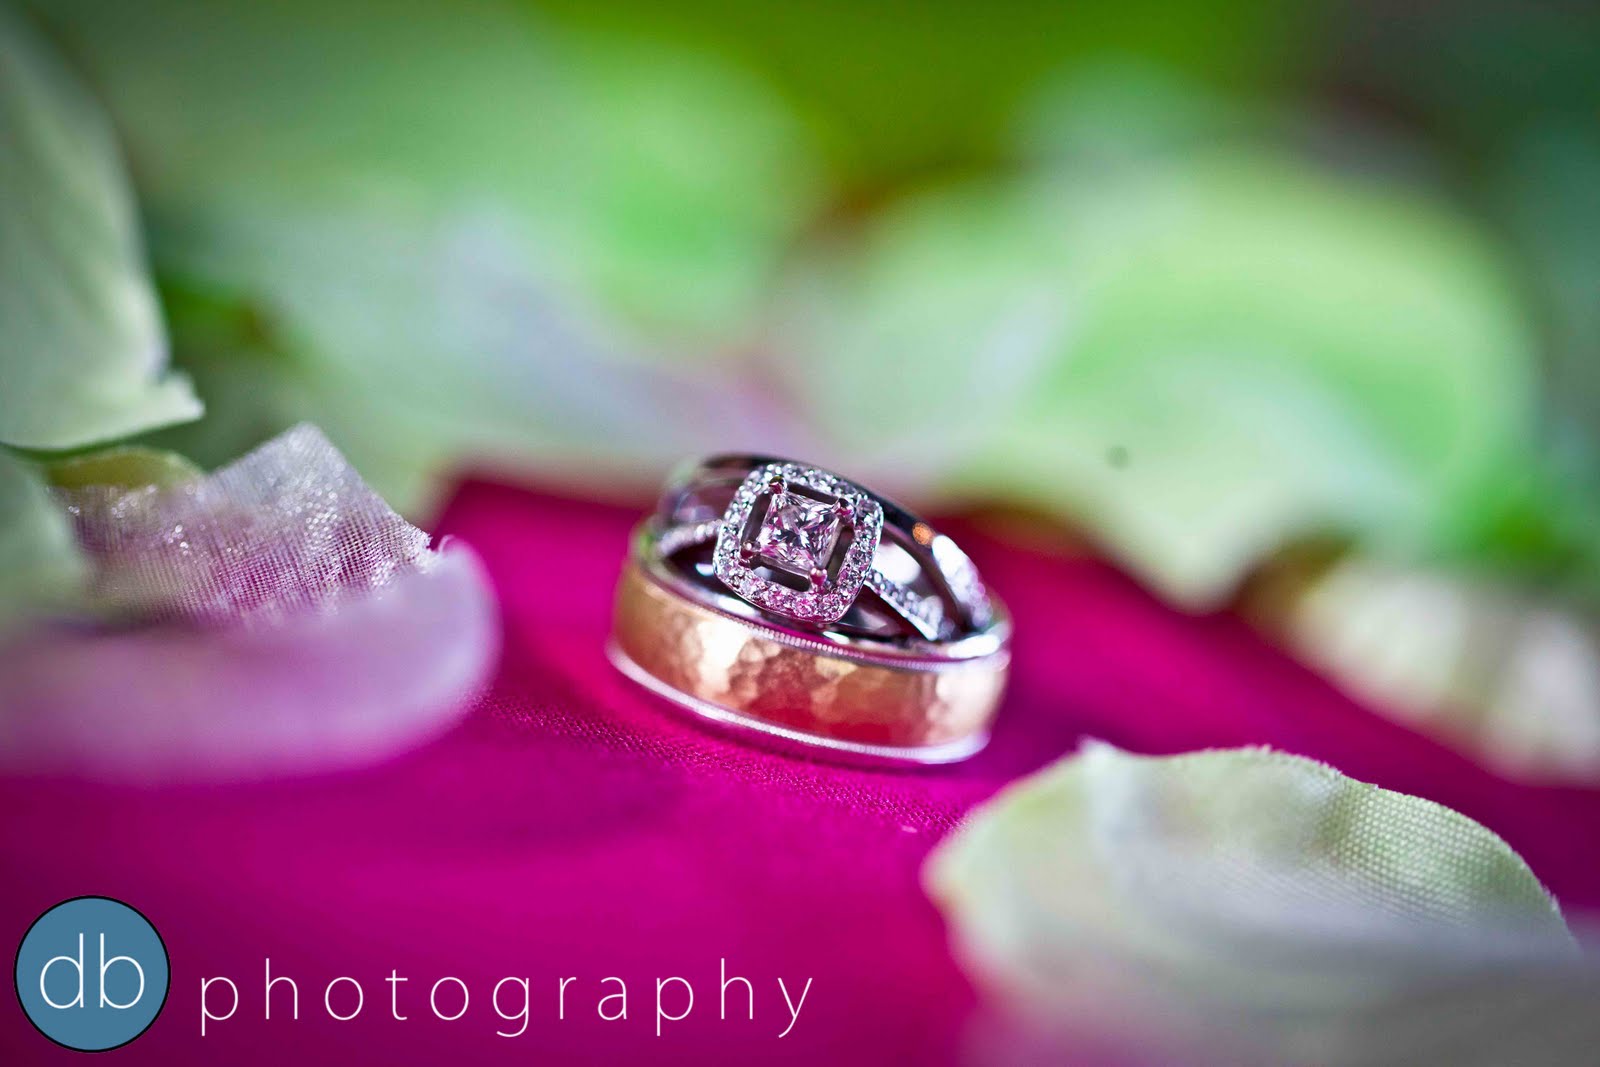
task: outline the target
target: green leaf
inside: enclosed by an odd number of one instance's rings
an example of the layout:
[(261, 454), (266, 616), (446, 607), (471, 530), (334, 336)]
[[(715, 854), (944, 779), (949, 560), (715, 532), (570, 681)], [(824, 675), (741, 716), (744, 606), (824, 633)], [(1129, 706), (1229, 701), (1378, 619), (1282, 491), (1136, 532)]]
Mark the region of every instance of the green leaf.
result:
[(1311, 760), (1261, 749), (1214, 750), (1152, 759), (1091, 742), (1083, 751), (1010, 788), (983, 806), (929, 859), (925, 881), (951, 925), (959, 956), (997, 1003), (1060, 1033), (1101, 1031), (1120, 1042), (1182, 1050), (1181, 1062), (1312, 1062), (1325, 1064), (1557, 1062), (1592, 1038), (1593, 970), (1579, 967), (1577, 950), (1552, 898), (1517, 854), (1489, 829), (1436, 803), (1362, 783)]
[(1600, 302), (1600, 239), (1600, 199), (1594, 192), (1600, 185), (1600, 130), (1591, 113), (1575, 121), (1547, 121), (1524, 132), (1505, 155), (1491, 190), (1505, 205), (1504, 214), (1542, 292), (1550, 342), (1548, 383), (1550, 408), (1562, 419), (1555, 428), (1556, 444), (1569, 451), (1582, 449), (1591, 479), (1600, 466)]
[(111, 131), (95, 102), (18, 16), (0, 5), (0, 210), (0, 442), (23, 448), (49, 450), (77, 448), (196, 417), (201, 409), (185, 378), (168, 372), (165, 335), (139, 244), (134, 208)]
[(761, 72), (792, 99), (822, 143), (846, 196), (879, 194), (936, 172), (990, 166), (1010, 158), (1008, 138), (1018, 102), (1042, 80), (1105, 55), (1134, 56), (1178, 70), (1204, 84), (1282, 88), (1312, 79), (1315, 69), (1300, 61), (1308, 37), (1319, 29), (1314, 12), (1258, 0), (1228, 0), (1204, 5), (1083, 0), (1068, 5), (999, 0), (979, 5), (938, 2), (915, 5), (863, 4), (856, 0), (814, 0), (801, 4), (730, 4), (722, 0), (689, 0), (673, 4), (636, 0), (597, 4), (583, 0), (543, 0), (538, 7), (559, 20), (616, 27), (642, 38), (687, 39), (736, 56)]

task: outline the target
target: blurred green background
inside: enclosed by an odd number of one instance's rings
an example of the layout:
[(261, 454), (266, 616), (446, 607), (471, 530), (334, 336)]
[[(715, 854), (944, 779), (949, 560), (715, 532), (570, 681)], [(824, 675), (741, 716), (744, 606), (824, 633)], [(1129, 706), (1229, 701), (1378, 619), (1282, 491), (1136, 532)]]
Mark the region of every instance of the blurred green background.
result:
[[(1496, 708), (1559, 705), (1561, 729), (1528, 743), (1542, 752), (1574, 746), (1600, 766), (1600, 666), (1593, 623), (1600, 559), (1600, 13), (1592, 4), (958, 3), (653, 4), (34, 0), (0, 20), (0, 439), (28, 463), (128, 439), (217, 466), (299, 420), (317, 422), (391, 502), (424, 517), (451, 473), (471, 469), (610, 498), (641, 498), (670, 463), (693, 452), (747, 447), (801, 455), (935, 508), (1020, 508), (1037, 527), (1065, 525), (1186, 611), (1242, 604), (1310, 659), (1404, 707), (1470, 706), (1462, 736), (1478, 736)], [(1372, 605), (1401, 576), (1440, 585), (1448, 597)], [(1525, 633), (1535, 610), (1560, 620), (1560, 650)], [(41, 552), (38, 532), (11, 535), (13, 561)], [(1418, 650), (1377, 671), (1373, 647)]]

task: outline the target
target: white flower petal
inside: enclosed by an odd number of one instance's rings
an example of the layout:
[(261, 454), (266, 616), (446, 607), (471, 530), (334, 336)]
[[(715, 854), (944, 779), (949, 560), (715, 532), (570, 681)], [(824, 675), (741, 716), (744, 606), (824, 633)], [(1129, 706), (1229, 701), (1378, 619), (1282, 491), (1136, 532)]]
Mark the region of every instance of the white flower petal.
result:
[(0, 443), (36, 449), (67, 449), (109, 440), (198, 416), (202, 410), (186, 379), (167, 370), (167, 341), (139, 242), (134, 205), (110, 127), (94, 101), (18, 15), (0, 6), (0, 204)]
[[(1083, 751), (1006, 792), (983, 808), (929, 860), (927, 883), (951, 922), (959, 954), (1003, 1003), (1063, 1033), (1110, 1033), (1141, 1048), (1184, 1051), (1185, 1062), (1238, 1062), (1241, 1056), (1332, 1064), (1379, 1062), (1505, 1062), (1481, 1055), (1514, 1037), (1531, 1056), (1556, 1042), (1595, 1039), (1594, 1016), (1570, 1011), (1597, 988), (1595, 974), (1583, 967), (1557, 907), (1519, 857), (1488, 829), (1438, 804), (1357, 782), (1313, 761), (1259, 749), (1203, 752), (1168, 758), (1137, 757), (1094, 742)], [(1460, 1020), (1466, 1006), (1509, 1027), (1535, 1015), (1562, 1027), (1506, 1030), (1489, 1043)]]
[(13, 770), (77, 773), (116, 779), (232, 780), (320, 770), (378, 760), (433, 735), (459, 719), (494, 665), (499, 627), (489, 582), (471, 551), (456, 544), (432, 551), (425, 533), (407, 524), (365, 485), (318, 430), (302, 425), (209, 477), (138, 488), (102, 484), (58, 490), (90, 564), (89, 595), (122, 626), (44, 626), (0, 644), (0, 766)]

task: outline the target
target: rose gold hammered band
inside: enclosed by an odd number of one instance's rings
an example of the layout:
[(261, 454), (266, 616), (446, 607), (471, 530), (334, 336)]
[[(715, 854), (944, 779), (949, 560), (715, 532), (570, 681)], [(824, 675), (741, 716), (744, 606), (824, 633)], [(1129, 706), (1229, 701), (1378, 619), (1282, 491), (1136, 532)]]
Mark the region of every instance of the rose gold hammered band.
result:
[(798, 639), (790, 632), (719, 612), (663, 585), (631, 558), (625, 565), (618, 589), (610, 652), (616, 665), (633, 679), (684, 708), (734, 730), (752, 732), (848, 758), (929, 764), (949, 763), (966, 758), (983, 748), (1005, 683), (1009, 657), (1005, 650), (968, 659), (910, 658)]

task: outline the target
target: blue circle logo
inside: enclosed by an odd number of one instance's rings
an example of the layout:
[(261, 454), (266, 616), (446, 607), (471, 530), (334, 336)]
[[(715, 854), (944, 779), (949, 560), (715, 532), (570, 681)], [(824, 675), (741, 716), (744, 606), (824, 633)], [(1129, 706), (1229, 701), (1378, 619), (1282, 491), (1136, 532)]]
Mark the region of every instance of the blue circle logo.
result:
[(150, 922), (131, 906), (107, 897), (85, 896), (62, 902), (41, 915), (27, 931), (18, 950), (14, 972), (15, 988), (25, 1015), (43, 1035), (63, 1047), (86, 1052), (114, 1049), (135, 1039), (147, 1030), (163, 1008), (169, 988), (169, 959), (163, 942)]

